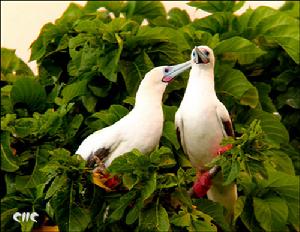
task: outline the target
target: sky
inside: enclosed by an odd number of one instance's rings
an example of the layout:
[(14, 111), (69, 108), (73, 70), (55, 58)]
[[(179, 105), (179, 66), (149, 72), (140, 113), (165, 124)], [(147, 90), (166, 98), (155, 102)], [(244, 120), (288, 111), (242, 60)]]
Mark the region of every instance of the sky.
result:
[[(37, 67), (35, 62), (29, 62), (30, 52), (30, 44), (38, 37), (41, 27), (49, 22), (53, 22), (62, 15), (64, 11), (72, 1), (1, 1), (1, 47), (4, 47), (16, 50), (16, 54), (33, 70), (36, 75), (37, 71)], [(187, 11), (192, 19), (204, 17), (208, 15), (206, 12), (193, 8), (185, 4), (189, 1), (162, 1), (165, 6), (167, 11), (174, 7), (178, 7)], [(274, 8), (278, 8), (284, 4), (284, 1), (247, 1), (243, 7), (235, 13), (240, 14), (250, 7), (254, 9), (259, 6), (269, 6)], [(80, 5), (84, 5), (87, 1), (76, 1)]]

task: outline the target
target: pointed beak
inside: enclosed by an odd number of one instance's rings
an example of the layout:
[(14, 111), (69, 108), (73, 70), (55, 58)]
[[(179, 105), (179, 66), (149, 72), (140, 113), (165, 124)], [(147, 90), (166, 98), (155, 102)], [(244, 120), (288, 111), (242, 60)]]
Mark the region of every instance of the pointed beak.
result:
[(209, 62), (209, 58), (199, 49), (196, 47), (194, 49), (196, 53), (195, 63), (198, 64), (203, 63), (205, 64)]
[(172, 81), (175, 77), (188, 69), (192, 66), (192, 62), (191, 61), (187, 61), (187, 62), (179, 64), (173, 66), (169, 66), (168, 69), (169, 69), (168, 72), (165, 73), (162, 79), (163, 82), (167, 82), (168, 83)]

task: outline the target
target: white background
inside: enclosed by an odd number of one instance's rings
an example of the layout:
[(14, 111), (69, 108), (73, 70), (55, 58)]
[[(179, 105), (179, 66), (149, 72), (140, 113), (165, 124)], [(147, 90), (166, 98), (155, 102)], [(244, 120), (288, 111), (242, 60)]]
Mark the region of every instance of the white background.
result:
[[(26, 62), (36, 74), (37, 73), (36, 64), (35, 62), (28, 63), (30, 55), (30, 45), (38, 36), (43, 25), (49, 22), (53, 22), (60, 17), (69, 4), (71, 2), (76, 2), (74, 1), (5, 1), (1, 1), (1, 47), (4, 47), (12, 49), (16, 49), (16, 54)], [(182, 9), (186, 9), (192, 19), (206, 16), (208, 14), (200, 10), (194, 10), (196, 9), (185, 4), (189, 1), (163, 1), (167, 11), (173, 7), (178, 7)], [(240, 10), (235, 13), (239, 14), (243, 13), (248, 7), (255, 8), (262, 5), (277, 8), (284, 4), (284, 1), (247, 1)], [(80, 5), (84, 5), (86, 1), (76, 1)]]

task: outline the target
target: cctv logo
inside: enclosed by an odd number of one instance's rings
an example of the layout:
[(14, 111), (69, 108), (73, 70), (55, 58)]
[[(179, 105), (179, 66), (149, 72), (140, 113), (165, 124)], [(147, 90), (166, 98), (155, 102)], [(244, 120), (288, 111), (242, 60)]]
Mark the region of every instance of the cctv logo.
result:
[[(19, 212), (15, 212), (13, 216), (13, 220), (20, 223), (21, 222), (28, 222), (29, 220), (29, 219), (34, 222), (37, 222), (36, 218), (40, 215), (39, 214), (35, 212), (29, 213), (31, 212), (23, 212), (22, 214)], [(21, 220), (20, 218), (21, 216)]]

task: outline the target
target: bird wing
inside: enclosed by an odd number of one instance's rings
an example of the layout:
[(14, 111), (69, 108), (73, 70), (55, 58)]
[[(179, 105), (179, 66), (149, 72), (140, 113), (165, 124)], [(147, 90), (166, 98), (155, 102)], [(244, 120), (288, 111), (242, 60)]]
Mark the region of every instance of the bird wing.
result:
[(90, 167), (94, 165), (95, 163), (99, 162), (103, 163), (108, 159), (110, 155), (118, 146), (121, 142), (121, 138), (115, 129), (111, 126), (95, 132), (87, 137), (81, 144), (76, 152), (76, 154), (78, 154), (88, 161), (87, 164)]
[(186, 155), (187, 153), (187, 151), (186, 146), (184, 140), (184, 135), (183, 124), (183, 120), (180, 113), (180, 109), (179, 108), (175, 115), (175, 121), (176, 131), (177, 139), (183, 150)]
[(217, 116), (218, 119), (223, 132), (224, 137), (229, 136), (235, 137), (234, 136), (234, 132), (230, 116), (226, 108), (222, 102), (218, 101), (216, 108), (216, 112)]

